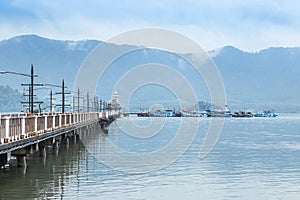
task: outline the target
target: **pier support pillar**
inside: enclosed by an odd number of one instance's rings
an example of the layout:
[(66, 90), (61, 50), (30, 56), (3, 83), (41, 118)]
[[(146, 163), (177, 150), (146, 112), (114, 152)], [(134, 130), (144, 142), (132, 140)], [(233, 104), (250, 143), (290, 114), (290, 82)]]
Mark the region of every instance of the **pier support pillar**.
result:
[(12, 152), (11, 155), (11, 156), (15, 156), (17, 159), (17, 166), (20, 167), (25, 167), (27, 166), (26, 161), (26, 154), (27, 156), (26, 150), (27, 149), (23, 148)]
[(59, 143), (62, 139), (62, 136), (58, 136), (54, 138), (53, 149), (55, 149), (57, 152), (59, 149)]
[(77, 134), (74, 134), (73, 139), (75, 145), (77, 142)]
[(41, 157), (44, 157), (45, 159), (46, 155), (46, 151), (45, 144), (42, 142), (38, 143), (37, 145), (39, 153), (40, 158)]
[(35, 151), (39, 151), (40, 147), (39, 143), (37, 143), (33, 145), (33, 150)]
[(17, 161), (17, 165), (18, 167), (22, 167), (26, 168), (27, 165), (26, 160), (26, 156), (24, 155), (18, 155), (17, 157), (16, 155)]
[(46, 156), (46, 148), (45, 147), (41, 147), (39, 150), (39, 156), (45, 158)]
[(7, 153), (3, 154), (1, 154), (0, 157), (0, 168), (6, 164), (7, 163), (7, 159), (8, 159)]
[(30, 146), (23, 147), (25, 148), (27, 153), (29, 154), (33, 154), (34, 153), (34, 149), (33, 145), (28, 145)]
[(74, 143), (72, 144), (76, 144), (77, 142), (77, 136), (78, 138), (77, 129), (74, 133), (73, 138)]
[(59, 149), (59, 143), (60, 142), (56, 141), (55, 142), (53, 145), (53, 149)]
[(66, 145), (66, 149), (69, 149), (69, 145), (70, 143), (68, 135), (65, 139), (64, 137), (64, 144)]
[(59, 150), (59, 141), (58, 142), (57, 139), (53, 145), (53, 152), (55, 152), (55, 155), (58, 156)]

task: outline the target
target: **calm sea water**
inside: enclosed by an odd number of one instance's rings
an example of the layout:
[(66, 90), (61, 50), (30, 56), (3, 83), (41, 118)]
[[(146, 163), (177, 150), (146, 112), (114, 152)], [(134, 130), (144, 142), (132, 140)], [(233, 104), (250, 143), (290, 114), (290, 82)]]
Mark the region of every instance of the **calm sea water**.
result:
[[(222, 133), (215, 147), (205, 159), (199, 159), (199, 151), (210, 122), (207, 118), (200, 119), (200, 125), (192, 144), (179, 159), (160, 169), (146, 173), (133, 173), (121, 172), (110, 166), (107, 162), (103, 165), (101, 158), (106, 158), (113, 153), (110, 150), (111, 145), (115, 144), (122, 150), (141, 155), (161, 149), (172, 142), (180, 125), (180, 118), (157, 119), (153, 122), (160, 124), (159, 120), (166, 120), (163, 127), (157, 134), (147, 138), (135, 138), (124, 133), (120, 129), (128, 126), (132, 121), (142, 128), (150, 123), (149, 118), (121, 118), (110, 126), (108, 136), (96, 130), (87, 134), (85, 141), (89, 142), (70, 144), (69, 148), (62, 145), (58, 151), (48, 148), (46, 158), (39, 157), (37, 153), (28, 157), (28, 168), (11, 167), (0, 171), (0, 198), (5, 199), (131, 199), (135, 200), (146, 199), (252, 199), (298, 199), (300, 195), (300, 115), (282, 115), (277, 118), (226, 119)], [(110, 161), (115, 164), (119, 164), (127, 158), (112, 156)], [(160, 154), (157, 160), (162, 162), (170, 155), (166, 154)], [(140, 163), (130, 163), (133, 165), (127, 168), (139, 166)], [(188, 123), (193, 123), (196, 119), (190, 118)]]

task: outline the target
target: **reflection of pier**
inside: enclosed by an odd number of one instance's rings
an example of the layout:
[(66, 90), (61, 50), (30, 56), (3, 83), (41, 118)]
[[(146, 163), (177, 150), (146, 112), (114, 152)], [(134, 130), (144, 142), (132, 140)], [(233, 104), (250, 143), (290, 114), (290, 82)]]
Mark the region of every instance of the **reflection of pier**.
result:
[[(81, 141), (74, 137), (69, 139), (69, 145), (65, 144), (67, 140), (62, 140), (60, 146), (46, 146), (43, 157), (40, 156), (40, 152), (34, 149), (28, 153), (26, 160), (29, 167), (16, 167), (16, 160), (12, 159), (10, 163), (12, 167), (8, 170), (1, 170), (0, 176), (1, 192), (1, 199), (61, 199), (68, 198), (70, 194), (65, 193), (65, 187), (62, 187), (71, 182), (78, 188), (84, 186), (85, 182), (78, 178), (79, 175), (86, 172), (86, 168), (96, 164), (97, 160), (92, 159), (88, 159), (89, 154), (86, 150)], [(85, 138), (85, 140), (93, 135), (98, 135), (98, 138), (106, 138), (107, 136), (102, 131), (99, 125), (97, 123), (92, 125), (83, 127), (75, 130), (76, 134), (81, 138)]]
[(38, 149), (42, 155), (47, 145), (57, 145), (58, 142), (64, 141), (68, 143), (70, 138), (76, 138), (78, 135), (77, 130), (84, 127), (88, 127), (96, 123), (100, 124), (102, 128), (108, 126), (120, 113), (116, 111), (112, 111), (108, 112), (99, 112), (77, 113), (44, 114), (38, 115), (0, 115), (0, 167), (6, 164), (9, 155), (16, 156), (19, 166), (26, 166), (25, 158), (28, 152), (34, 149)]

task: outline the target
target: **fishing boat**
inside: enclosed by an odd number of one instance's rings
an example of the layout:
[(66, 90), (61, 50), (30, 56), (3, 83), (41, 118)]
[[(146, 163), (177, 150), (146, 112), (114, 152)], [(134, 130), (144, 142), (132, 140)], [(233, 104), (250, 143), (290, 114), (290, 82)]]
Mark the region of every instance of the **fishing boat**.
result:
[(256, 113), (255, 112), (254, 117), (276, 117), (279, 115), (277, 114), (273, 111), (268, 111), (266, 110), (261, 113)]
[(227, 110), (225, 111), (213, 111), (207, 110), (207, 117), (231, 117), (231, 112)]
[(232, 117), (246, 117), (247, 118), (255, 116), (252, 114), (254, 113), (247, 111), (249, 112), (241, 111), (239, 112), (234, 112), (232, 115)]
[(157, 110), (153, 112), (151, 112), (151, 117), (181, 117), (182, 115), (182, 113), (180, 112), (176, 112), (174, 108), (174, 110), (168, 109), (166, 110)]
[(225, 109), (211, 110), (206, 110), (207, 116), (208, 117), (231, 117), (232, 115), (229, 109), (228, 110), (228, 105), (225, 105)]
[(186, 110), (182, 110), (181, 113), (182, 117), (207, 117), (207, 113), (208, 115), (207, 111), (203, 111), (199, 112), (201, 111)]
[(150, 112), (141, 112), (136, 114), (138, 115), (136, 116), (141, 117), (150, 117), (151, 116)]

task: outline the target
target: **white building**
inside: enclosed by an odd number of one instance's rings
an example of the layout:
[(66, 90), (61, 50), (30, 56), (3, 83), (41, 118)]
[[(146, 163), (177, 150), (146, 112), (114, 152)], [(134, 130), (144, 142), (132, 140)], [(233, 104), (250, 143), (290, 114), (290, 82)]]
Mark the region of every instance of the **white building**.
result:
[(111, 110), (113, 110), (120, 111), (122, 108), (119, 102), (119, 95), (117, 90), (115, 90), (113, 94), (113, 98), (111, 102), (110, 101), (110, 106)]

